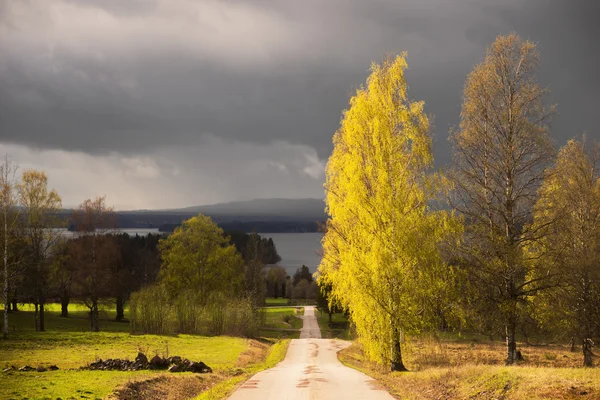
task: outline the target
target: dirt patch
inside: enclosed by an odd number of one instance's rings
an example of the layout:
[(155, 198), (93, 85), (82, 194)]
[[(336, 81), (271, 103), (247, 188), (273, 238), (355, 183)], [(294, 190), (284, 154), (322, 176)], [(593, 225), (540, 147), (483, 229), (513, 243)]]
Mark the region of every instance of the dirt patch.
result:
[(248, 346), (247, 350), (241, 353), (235, 365), (241, 368), (245, 367), (250, 364), (258, 362), (264, 359), (266, 352), (269, 348), (269, 344), (255, 340), (249, 340)]
[(148, 379), (130, 382), (115, 391), (109, 398), (111, 400), (143, 400), (162, 399), (166, 400), (187, 399), (194, 397), (227, 378), (216, 374), (202, 376), (180, 376), (162, 375)]

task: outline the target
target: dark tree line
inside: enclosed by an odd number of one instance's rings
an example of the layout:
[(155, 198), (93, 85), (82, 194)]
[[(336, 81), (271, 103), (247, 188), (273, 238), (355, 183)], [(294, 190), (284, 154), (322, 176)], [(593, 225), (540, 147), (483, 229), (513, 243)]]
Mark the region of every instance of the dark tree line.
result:
[[(275, 264), (282, 260), (277, 251), (272, 238), (265, 238), (255, 233), (251, 234), (243, 233), (245, 232), (232, 231), (224, 233), (230, 237), (230, 242), (235, 245), (237, 250), (245, 260), (251, 257), (258, 257), (262, 263), (266, 265), (271, 264)], [(252, 246), (248, 246), (250, 242)]]
[[(49, 261), (49, 267), (44, 277), (35, 276), (27, 267), (14, 282), (9, 294), (11, 306), (10, 311), (18, 311), (17, 304), (31, 302), (39, 285), (30, 284), (35, 280), (44, 283), (44, 295), (47, 301), (58, 301), (61, 305), (61, 317), (69, 317), (68, 306), (74, 301), (83, 301), (89, 306), (96, 319), (98, 302), (108, 298), (114, 299), (117, 311), (116, 319), (120, 321), (124, 319), (124, 307), (131, 293), (155, 281), (160, 267), (160, 259), (158, 248), (159, 235), (133, 236), (124, 233), (116, 235), (108, 234), (93, 237), (89, 235), (60, 240), (54, 247), (54, 252)], [(86, 251), (95, 246), (95, 255)], [(95, 321), (94, 328), (98, 325)]]

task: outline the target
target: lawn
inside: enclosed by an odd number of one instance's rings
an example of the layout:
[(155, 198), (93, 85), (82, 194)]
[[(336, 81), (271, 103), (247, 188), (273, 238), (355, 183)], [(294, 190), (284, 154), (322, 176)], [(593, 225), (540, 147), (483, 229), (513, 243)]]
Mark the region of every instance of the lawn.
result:
[[(46, 312), (46, 332), (34, 332), (33, 312), (26, 307), (10, 315), (10, 338), (6, 341), (0, 341), (0, 365), (2, 369), (13, 366), (17, 368), (26, 365), (34, 367), (55, 365), (59, 367), (59, 371), (35, 372), (6, 371), (0, 375), (0, 399), (11, 399), (104, 398), (117, 388), (142, 380), (164, 376), (168, 380), (181, 379), (176, 386), (193, 382), (197, 390), (199, 383), (204, 382), (206, 388), (244, 373), (250, 368), (256, 368), (262, 364), (273, 342), (259, 342), (242, 338), (226, 337), (208, 337), (189, 335), (168, 336), (148, 335), (129, 335), (129, 324), (114, 321), (114, 310), (106, 310), (101, 317), (101, 332), (95, 333), (90, 332), (86, 309), (79, 306), (70, 307), (70, 318), (60, 318), (60, 305), (49, 305)], [(212, 367), (215, 373), (199, 376), (186, 373), (176, 375), (152, 371), (121, 372), (117, 371), (81, 371), (77, 369), (97, 359), (120, 358), (134, 359), (140, 350), (149, 357), (158, 354), (162, 356), (177, 355), (196, 361), (202, 361)], [(249, 347), (261, 349), (251, 352)]]
[(503, 399), (508, 400), (541, 399), (600, 399), (600, 375), (597, 369), (581, 368), (581, 354), (568, 352), (567, 346), (520, 346), (526, 360), (521, 365), (508, 367), (503, 365), (504, 347), (501, 342), (491, 342), (452, 340), (436, 341), (432, 339), (416, 338), (405, 350), (405, 364), (411, 372), (391, 373), (387, 370), (387, 366), (379, 366), (367, 360), (362, 352), (360, 344), (356, 343), (338, 354), (340, 359), (344, 364), (362, 371), (376, 379), (397, 398), (408, 399)]
[(265, 323), (264, 327), (284, 329), (301, 329), (304, 321), (298, 316), (303, 315), (304, 310), (303, 308), (283, 307), (270, 307), (262, 309), (265, 314)]
[[(54, 332), (86, 332), (90, 331), (89, 315), (89, 310), (84, 304), (69, 304), (69, 318), (60, 317), (60, 304), (53, 303), (45, 305), (45, 326), (47, 331)], [(9, 332), (35, 332), (33, 305), (26, 304), (19, 307), (20, 312), (11, 313), (9, 317)], [(104, 331), (119, 332), (129, 332), (129, 322), (115, 322), (116, 311), (104, 305), (100, 310), (100, 329)], [(3, 313), (3, 307), (0, 306), (0, 313)], [(127, 317), (127, 307), (125, 310), (125, 317)], [(4, 324), (2, 318), (0, 325)]]
[(266, 306), (286, 306), (289, 304), (289, 300), (286, 298), (266, 298), (265, 303)]

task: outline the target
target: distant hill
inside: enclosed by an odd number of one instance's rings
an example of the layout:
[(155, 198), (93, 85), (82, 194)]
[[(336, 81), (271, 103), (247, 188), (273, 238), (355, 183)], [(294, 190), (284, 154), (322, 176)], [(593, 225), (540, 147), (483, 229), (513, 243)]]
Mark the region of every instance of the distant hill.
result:
[(195, 206), (164, 211), (178, 213), (200, 213), (211, 216), (220, 217), (225, 217), (229, 219), (233, 217), (242, 217), (254, 220), (266, 218), (272, 219), (315, 220), (325, 220), (326, 216), (324, 211), (325, 205), (323, 200), (311, 198), (297, 199), (269, 198), (271, 199), (258, 199), (246, 201), (239, 201), (200, 206)]
[[(317, 223), (325, 221), (327, 217), (324, 211), (324, 204), (323, 200), (311, 198), (301, 199), (289, 199), (273, 198), (271, 199), (259, 199), (247, 201), (239, 201), (200, 206), (195, 206), (177, 209), (157, 210), (144, 210), (122, 211), (117, 212), (118, 226), (122, 228), (157, 228), (167, 231), (171, 231), (183, 221), (199, 213), (207, 215), (217, 222), (224, 230), (231, 231), (266, 233), (285, 232), (317, 232)], [(70, 210), (64, 210), (63, 213), (70, 214)]]

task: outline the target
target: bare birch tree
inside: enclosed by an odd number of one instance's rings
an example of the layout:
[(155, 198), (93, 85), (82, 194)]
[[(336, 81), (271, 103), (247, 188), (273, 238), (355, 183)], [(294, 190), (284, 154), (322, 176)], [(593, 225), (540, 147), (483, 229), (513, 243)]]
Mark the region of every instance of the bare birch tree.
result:
[(3, 336), (5, 340), (8, 336), (9, 312), (10, 307), (9, 300), (9, 292), (12, 279), (16, 272), (10, 268), (9, 257), (11, 241), (17, 223), (19, 218), (18, 210), (16, 207), (16, 198), (15, 194), (16, 184), (16, 174), (18, 169), (17, 165), (10, 161), (8, 155), (6, 155), (3, 163), (0, 167), (0, 198), (1, 204), (3, 241), (2, 245), (3, 249), (4, 283), (3, 297), (4, 303), (4, 313)]
[(538, 233), (530, 224), (537, 191), (544, 177), (545, 170), (553, 158), (554, 150), (548, 134), (547, 124), (555, 109), (544, 106), (543, 100), (547, 92), (534, 80), (540, 57), (533, 42), (523, 41), (515, 33), (508, 36), (499, 36), (487, 51), (485, 59), (469, 74), (464, 90), (460, 127), (451, 137), (454, 147), (454, 164), (452, 174), (455, 190), (450, 202), (464, 217), (466, 228), (460, 255), (478, 289), (492, 306), (497, 308), (495, 315), (502, 317), (506, 335), (508, 364), (514, 364), (518, 359), (516, 336), (522, 306), (527, 298), (543, 287), (543, 281), (529, 279), (530, 265), (523, 252), (524, 246), (538, 239)]
[(25, 220), (25, 236), (28, 250), (27, 265), (27, 282), (35, 308), (35, 331), (45, 331), (44, 309), (48, 287), (49, 263), (49, 257), (51, 249), (60, 238), (60, 233), (55, 228), (62, 226), (58, 214), (62, 206), (61, 198), (54, 189), (48, 190), (48, 179), (45, 172), (34, 170), (24, 170), (21, 180), (17, 186), (19, 203), (26, 215)]

